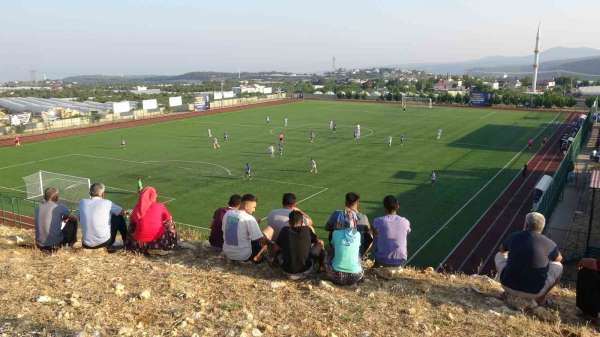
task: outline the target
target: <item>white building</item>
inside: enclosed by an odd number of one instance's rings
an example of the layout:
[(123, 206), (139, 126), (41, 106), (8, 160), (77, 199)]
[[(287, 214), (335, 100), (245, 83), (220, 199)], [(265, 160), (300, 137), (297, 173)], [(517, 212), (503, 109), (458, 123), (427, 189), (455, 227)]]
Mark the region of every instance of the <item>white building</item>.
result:
[(234, 87), (232, 88), (233, 92), (234, 92), (239, 95), (246, 93), (253, 94), (251, 93), (268, 94), (272, 94), (272, 87), (267, 87), (262, 85), (256, 84), (252, 84), (254, 85), (241, 85), (238, 87)]
[(138, 94), (160, 94), (162, 90), (158, 89), (148, 89), (147, 87), (143, 86), (137, 86), (132, 90), (130, 90), (131, 93)]

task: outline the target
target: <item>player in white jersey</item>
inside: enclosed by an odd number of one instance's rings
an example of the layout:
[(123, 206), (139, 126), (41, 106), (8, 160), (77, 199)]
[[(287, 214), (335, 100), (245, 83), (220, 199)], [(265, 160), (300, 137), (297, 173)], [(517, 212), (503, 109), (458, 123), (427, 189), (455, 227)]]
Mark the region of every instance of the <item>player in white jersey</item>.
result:
[(329, 122), (329, 129), (332, 130), (333, 130), (333, 126), (334, 122), (335, 121), (331, 120)]
[(270, 145), (267, 150), (267, 151), (272, 158), (273, 158), (275, 153), (275, 149), (273, 145)]
[(392, 136), (388, 136), (388, 147), (391, 147), (392, 146), (392, 142), (393, 138)]
[(220, 149), (220, 145), (219, 144), (218, 139), (217, 137), (213, 137), (213, 149)]
[(355, 126), (354, 133), (354, 138), (357, 143), (360, 139), (361, 133), (360, 124), (358, 124)]
[(287, 127), (288, 125), (288, 118), (286, 118), (288, 117), (284, 118), (284, 127)]
[(269, 124), (270, 124), (271, 118), (270, 120), (270, 116), (267, 116), (266, 119), (266, 123)]
[(437, 176), (435, 171), (432, 171), (431, 176), (431, 184), (432, 186), (435, 185), (435, 184), (437, 180)]
[(311, 158), (310, 162), (311, 166), (310, 173), (315, 174), (319, 173), (318, 172), (317, 168), (317, 164), (316, 160), (313, 159), (315, 158)]
[(439, 130), (438, 128), (437, 135), (436, 139), (439, 140), (441, 139), (443, 130), (440, 128)]
[(310, 130), (309, 139), (310, 143), (314, 143), (316, 136), (315, 132), (313, 131), (315, 130)]
[(223, 137), (225, 142), (229, 141), (229, 135), (227, 131), (226, 132), (225, 130), (224, 135)]
[(208, 135), (208, 137), (211, 138), (213, 137), (212, 132), (213, 131), (209, 128), (207, 129)]

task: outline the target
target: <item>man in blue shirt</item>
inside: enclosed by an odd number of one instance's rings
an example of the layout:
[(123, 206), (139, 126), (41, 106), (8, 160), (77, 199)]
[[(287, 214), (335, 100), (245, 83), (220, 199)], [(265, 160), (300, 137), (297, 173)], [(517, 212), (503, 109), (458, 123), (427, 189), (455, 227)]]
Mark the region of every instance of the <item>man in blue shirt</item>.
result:
[(525, 217), (525, 230), (511, 234), (502, 244), (495, 258), (496, 267), (502, 286), (506, 293), (519, 297), (535, 300), (540, 305), (544, 304), (546, 295), (559, 281), (563, 271), (562, 258), (557, 246), (554, 242), (542, 234), (545, 224), (545, 218), (541, 213), (531, 212)]

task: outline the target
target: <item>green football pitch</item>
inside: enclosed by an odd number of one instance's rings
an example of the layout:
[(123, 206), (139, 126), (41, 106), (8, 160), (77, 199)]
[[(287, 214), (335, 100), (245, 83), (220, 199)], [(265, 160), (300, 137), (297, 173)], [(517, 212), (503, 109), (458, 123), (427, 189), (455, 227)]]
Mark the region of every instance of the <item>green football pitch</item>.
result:
[[(555, 122), (564, 120), (564, 114), (483, 109), (409, 107), (405, 113), (398, 105), (306, 101), (290, 104), (257, 108), (131, 128), (120, 129), (27, 144), (20, 148), (0, 148), (0, 192), (4, 195), (23, 195), (24, 186), (23, 177), (41, 170), (89, 178), (107, 184), (108, 198), (126, 208), (134, 207), (137, 177), (142, 177), (144, 184), (154, 186), (178, 222), (205, 228), (209, 226), (214, 209), (224, 205), (232, 193), (254, 193), (259, 199), (256, 217), (263, 218), (272, 209), (280, 206), (282, 192), (295, 192), (301, 202), (298, 206), (312, 216), (321, 235), (323, 225), (332, 211), (343, 207), (345, 192), (353, 191), (361, 194), (361, 209), (371, 219), (382, 214), (382, 198), (389, 193), (397, 196), (401, 204), (401, 214), (411, 221), (412, 231), (409, 237), (409, 255), (428, 241), (427, 248), (420, 251), (410, 262), (416, 265), (437, 265), (498, 196), (539, 146), (540, 139), (553, 131)], [(269, 145), (275, 145), (280, 131), (285, 133), (284, 155), (272, 157), (266, 152)], [(209, 128), (219, 137), (220, 149), (215, 151), (207, 133)], [(249, 162), (255, 174), (251, 180), (243, 180), (244, 164)], [(352, 139), (355, 124), (361, 124), (361, 138), (358, 143)], [(311, 157), (318, 162), (318, 175), (309, 173)], [(526, 147), (528, 138), (536, 138), (536, 144), (530, 151)], [(433, 169), (439, 178), (433, 187), (429, 181)], [(329, 120), (336, 120), (337, 132), (329, 131)], [(308, 142), (311, 129), (316, 133), (315, 143)], [(120, 147), (121, 137), (128, 141), (125, 150)], [(228, 142), (222, 141), (225, 130), (231, 135)], [(443, 129), (441, 140), (436, 139), (437, 129)], [(388, 136), (394, 137), (392, 147), (387, 146)], [(282, 121), (287, 117), (290, 123), (285, 128)], [(405, 136), (404, 144), (400, 144), (401, 135)], [(272, 123), (265, 123), (268, 115)]]

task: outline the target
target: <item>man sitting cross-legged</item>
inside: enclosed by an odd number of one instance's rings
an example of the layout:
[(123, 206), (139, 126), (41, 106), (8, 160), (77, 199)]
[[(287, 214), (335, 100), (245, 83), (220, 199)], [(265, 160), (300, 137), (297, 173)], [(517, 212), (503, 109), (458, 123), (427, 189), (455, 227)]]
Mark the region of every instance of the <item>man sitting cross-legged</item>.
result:
[(554, 242), (542, 234), (545, 224), (545, 218), (541, 213), (531, 212), (525, 217), (525, 229), (509, 236), (502, 244), (495, 258), (495, 263), (502, 286), (507, 294), (522, 298), (535, 300), (539, 306), (544, 304), (546, 296), (553, 287), (559, 282), (563, 269), (561, 262), (562, 258), (557, 246)]
[(56, 188), (50, 187), (44, 191), (44, 200), (35, 210), (35, 231), (36, 245), (40, 250), (47, 251), (53, 251), (65, 245), (71, 246), (75, 243), (77, 234), (77, 220), (75, 216), (70, 215), (70, 210), (65, 206), (58, 203), (59, 199), (59, 192)]
[(298, 279), (304, 277), (313, 271), (317, 258), (322, 266), (324, 256), (323, 247), (323, 242), (319, 240), (311, 227), (305, 225), (305, 218), (303, 213), (297, 210), (294, 210), (289, 213), (289, 225), (282, 228), (273, 247), (273, 251), (277, 256), (282, 269), (291, 279)]

